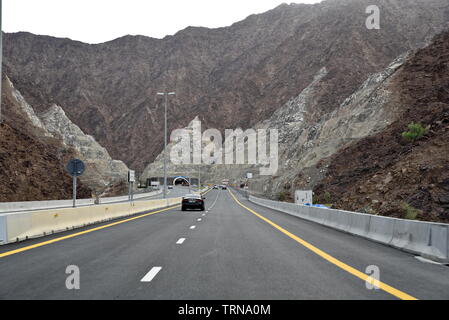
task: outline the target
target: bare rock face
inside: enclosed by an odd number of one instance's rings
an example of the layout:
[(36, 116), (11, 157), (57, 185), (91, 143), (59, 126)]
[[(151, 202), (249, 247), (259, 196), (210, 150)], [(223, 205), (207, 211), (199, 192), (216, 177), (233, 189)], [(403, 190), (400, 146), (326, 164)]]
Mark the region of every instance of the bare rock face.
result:
[(34, 110), (28, 103), (19, 91), (15, 88), (13, 84), (7, 76), (5, 76), (6, 88), (4, 88), (10, 95), (12, 99), (21, 110), (31, 123), (35, 127), (41, 129), (44, 136), (53, 136), (46, 130), (45, 126), (40, 119), (36, 114)]
[[(198, 165), (190, 164), (174, 164), (170, 157), (172, 152), (173, 148), (181, 142), (169, 141), (168, 142), (166, 150), (167, 164), (167, 175), (170, 176), (188, 176), (197, 177), (199, 168)], [(156, 157), (155, 161), (148, 165), (143, 172), (141, 179), (145, 180), (152, 177), (162, 177), (163, 173), (164, 159), (164, 153), (163, 151)], [(186, 128), (181, 128), (185, 130), (185, 138), (188, 138), (191, 142), (193, 139), (194, 122), (200, 120), (197, 115), (189, 124)], [(190, 153), (189, 154), (190, 159), (193, 159), (193, 148), (191, 143)], [(202, 166), (203, 175), (205, 171), (206, 166)]]
[[(439, 35), (426, 47), (413, 54), (391, 78), (387, 86), (390, 96), (383, 108), (393, 115), (385, 128), (345, 147), (326, 161), (326, 174), (315, 187), (315, 192), (318, 197), (328, 196), (337, 207), (403, 218), (408, 216), (406, 208), (416, 208), (419, 213), (416, 219), (449, 222), (448, 190), (447, 183), (449, 179), (449, 92), (448, 88), (449, 78), (449, 31)], [(428, 130), (423, 137), (414, 141), (403, 139), (402, 134), (410, 123), (419, 123)]]
[[(72, 154), (72, 158), (77, 157), (83, 160), (86, 164), (86, 173), (79, 178), (93, 192), (99, 194), (112, 187), (126, 181), (128, 169), (126, 165), (121, 161), (113, 160), (109, 155), (106, 149), (97, 143), (93, 137), (84, 134), (82, 130), (68, 119), (63, 109), (55, 104), (50, 107), (45, 113), (37, 114), (33, 108), (25, 99), (20, 92), (14, 86), (7, 76), (5, 80), (7, 96), (16, 108), (13, 111), (18, 115), (8, 118), (6, 122), (26, 123), (24, 130), (31, 130), (33, 134), (34, 138), (45, 140), (48, 138), (58, 144)], [(62, 170), (65, 168), (66, 162), (59, 164)], [(35, 164), (30, 163), (30, 171)], [(9, 107), (5, 112), (8, 116)]]
[[(54, 138), (47, 132), (32, 108), (23, 98), (6, 76), (3, 81), (2, 100), (2, 124), (0, 124), (0, 201), (5, 202), (18, 201), (47, 200), (70, 199), (72, 192), (72, 178), (63, 170), (68, 159), (78, 156), (74, 150), (62, 144), (60, 140)], [(91, 197), (91, 189), (81, 182), (78, 186), (77, 190), (79, 197), (86, 198)]]
[[(308, 116), (316, 107), (320, 84), (323, 74), (319, 73), (313, 83), (295, 99), (282, 107), (269, 119), (262, 123), (262, 127), (269, 129), (276, 128), (280, 131), (279, 162), (283, 164), (276, 177), (255, 182), (255, 190), (269, 195), (274, 198), (282, 191), (292, 196), (295, 188), (308, 190), (313, 188), (318, 180), (323, 177), (326, 172), (326, 166), (322, 164), (318, 170), (317, 165), (327, 158), (335, 154), (342, 148), (365, 137), (379, 132), (395, 120), (398, 115), (393, 108), (385, 106), (390, 103), (391, 91), (390, 84), (392, 76), (405, 61), (407, 54), (403, 54), (396, 59), (383, 71), (372, 75), (350, 96), (337, 108), (317, 121), (312, 117)], [(303, 120), (288, 126), (289, 121), (293, 117)]]
[(55, 137), (61, 137), (64, 144), (71, 147), (79, 153), (81, 159), (85, 160), (86, 166), (86, 173), (79, 178), (96, 191), (100, 193), (111, 185), (117, 184), (126, 180), (128, 169), (126, 165), (121, 161), (112, 159), (106, 149), (96, 142), (92, 136), (84, 134), (80, 128), (69, 120), (63, 109), (54, 103), (48, 110), (40, 115), (41, 120), (45, 129)]
[[(140, 170), (155, 159), (163, 147), (163, 104), (155, 94), (163, 90), (176, 91), (177, 95), (169, 104), (169, 131), (187, 126), (194, 115), (199, 115), (205, 128), (249, 128), (270, 117), (274, 111), (304, 90), (324, 66), (328, 72), (320, 83), (316, 106), (307, 116), (315, 121), (332, 112), (365, 81), (369, 74), (380, 72), (394, 59), (402, 53), (425, 44), (431, 36), (441, 30), (449, 19), (447, 0), (411, 0), (407, 1), (385, 0), (329, 0), (315, 5), (285, 4), (263, 14), (251, 16), (229, 27), (216, 29), (188, 28), (162, 40), (139, 36), (127, 36), (104, 44), (90, 45), (74, 41), (22, 33), (5, 35), (4, 44), (5, 68), (17, 87), (38, 112), (43, 112), (54, 103), (62, 107), (68, 118), (107, 149), (113, 158), (123, 160), (127, 165)], [(365, 26), (366, 6), (376, 4), (381, 9), (381, 30), (368, 30)]]

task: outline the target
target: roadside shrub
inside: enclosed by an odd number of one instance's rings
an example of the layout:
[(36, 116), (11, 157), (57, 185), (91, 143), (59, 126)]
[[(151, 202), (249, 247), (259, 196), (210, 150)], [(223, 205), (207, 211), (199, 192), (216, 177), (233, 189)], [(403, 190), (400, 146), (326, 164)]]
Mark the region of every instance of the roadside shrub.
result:
[(428, 129), (423, 127), (420, 123), (413, 123), (413, 122), (408, 125), (408, 131), (406, 131), (402, 133), (402, 137), (410, 141), (414, 141), (422, 137), (427, 133)]
[(332, 203), (332, 199), (333, 199), (332, 195), (330, 192), (326, 191), (326, 192), (320, 194), (315, 197), (314, 196), (313, 204), (326, 204), (330, 205)]
[(279, 201), (285, 201), (286, 197), (285, 192), (280, 192), (278, 197)]
[(403, 218), (405, 219), (414, 220), (423, 212), (420, 210), (415, 208), (409, 204), (405, 202), (403, 203), (402, 203), (401, 207), (403, 211)]
[(330, 192), (325, 192), (323, 196), (323, 199), (324, 203), (328, 204), (332, 203), (332, 196)]

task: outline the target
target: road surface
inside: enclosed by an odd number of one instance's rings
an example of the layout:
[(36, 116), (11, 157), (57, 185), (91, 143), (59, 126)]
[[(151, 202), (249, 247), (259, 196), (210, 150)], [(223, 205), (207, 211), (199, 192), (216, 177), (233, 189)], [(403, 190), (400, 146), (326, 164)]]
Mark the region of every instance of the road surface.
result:
[[(447, 266), (423, 262), (404, 252), (250, 203), (233, 190), (213, 190), (206, 194), (206, 212), (196, 211), (183, 212), (177, 207), (140, 216), (118, 220), (123, 222), (110, 226), (111, 222), (69, 232), (0, 247), (0, 299), (259, 299), (449, 299), (449, 270)], [(381, 290), (369, 289), (360, 277), (369, 265), (379, 269)], [(80, 289), (66, 289), (66, 267), (75, 265), (80, 271)]]

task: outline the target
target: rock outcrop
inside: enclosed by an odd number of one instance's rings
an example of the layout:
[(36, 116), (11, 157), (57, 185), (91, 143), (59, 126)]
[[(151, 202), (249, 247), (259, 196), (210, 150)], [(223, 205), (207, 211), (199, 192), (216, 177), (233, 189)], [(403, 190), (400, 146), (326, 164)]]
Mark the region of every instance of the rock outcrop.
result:
[(44, 128), (55, 137), (61, 137), (63, 143), (77, 151), (81, 159), (83, 159), (86, 165), (86, 173), (79, 178), (97, 192), (101, 193), (112, 185), (117, 184), (121, 182), (126, 181), (128, 172), (127, 166), (121, 161), (112, 159), (106, 149), (99, 144), (92, 136), (84, 134), (82, 130), (69, 119), (62, 108), (54, 103), (48, 110), (39, 116)]
[[(126, 180), (128, 168), (123, 162), (114, 160), (110, 157), (106, 149), (97, 143), (93, 137), (84, 134), (81, 129), (69, 120), (62, 108), (53, 104), (45, 113), (37, 114), (32, 106), (28, 103), (19, 90), (16, 89), (8, 77), (5, 77), (4, 85), (5, 97), (4, 104), (5, 124), (3, 128), (5, 132), (3, 139), (22, 133), (20, 141), (25, 145), (19, 143), (13, 148), (13, 141), (4, 146), (8, 159), (4, 158), (5, 163), (18, 156), (26, 159), (39, 158), (39, 156), (31, 154), (26, 156), (17, 154), (18, 149), (26, 148), (35, 149), (25, 143), (40, 139), (39, 145), (43, 154), (51, 151), (55, 153), (52, 157), (60, 157), (55, 163), (50, 156), (46, 165), (44, 160), (39, 164), (27, 159), (27, 173), (17, 174), (20, 181), (26, 181), (32, 177), (38, 178), (37, 173), (53, 170), (58, 166), (56, 172), (64, 172), (62, 176), (55, 176), (49, 171), (47, 175), (54, 178), (42, 177), (39, 186), (44, 194), (40, 194), (38, 190), (29, 191), (29, 195), (19, 193), (15, 196), (5, 193), (0, 199), (4, 201), (29, 200), (60, 199), (70, 198), (71, 184), (64, 185), (64, 189), (59, 191), (54, 190), (51, 186), (44, 186), (45, 183), (50, 183), (56, 186), (62, 185), (54, 179), (65, 181), (71, 179), (64, 170), (68, 159), (78, 157), (86, 163), (86, 172), (80, 179), (82, 183), (79, 196), (90, 197), (92, 193), (100, 194), (115, 185), (119, 185)], [(14, 163), (10, 163), (11, 168), (2, 172), (3, 178), (9, 181), (13, 178), (7, 176), (9, 169), (19, 173), (20, 165), (16, 168)], [(8, 152), (8, 147), (13, 149)], [(61, 151), (55, 151), (56, 147)], [(20, 160), (17, 164), (24, 162)]]
[[(4, 77), (2, 95), (2, 122), (0, 126), (0, 202), (70, 199), (72, 192), (72, 179), (64, 170), (65, 164), (69, 159), (77, 156), (76, 151), (62, 144), (60, 140), (53, 138), (45, 129), (31, 107), (14, 87), (7, 77)], [(77, 190), (79, 197), (87, 198), (91, 197), (91, 190), (84, 183), (80, 182)]]
[[(319, 200), (325, 196), (340, 208), (404, 218), (405, 217), (432, 221), (449, 222), (449, 85), (449, 32), (445, 32), (435, 38), (429, 46), (420, 50), (410, 57), (392, 77), (387, 86), (391, 96), (382, 108), (393, 115), (385, 128), (347, 146), (325, 161), (327, 168), (325, 177), (315, 186), (315, 192)], [(423, 137), (410, 142), (401, 136), (410, 123), (418, 123), (428, 131)]]

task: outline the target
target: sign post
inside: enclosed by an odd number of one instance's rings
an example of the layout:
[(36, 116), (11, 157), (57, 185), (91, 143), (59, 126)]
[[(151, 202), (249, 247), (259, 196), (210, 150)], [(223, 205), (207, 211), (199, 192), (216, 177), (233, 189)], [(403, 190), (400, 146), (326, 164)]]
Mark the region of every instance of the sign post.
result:
[(135, 181), (135, 171), (133, 170), (129, 170), (128, 173), (129, 191), (129, 196), (128, 194), (129, 201), (133, 201), (133, 185)]
[(73, 177), (73, 207), (76, 207), (76, 197), (77, 181), (77, 177), (82, 175), (84, 173), (85, 167), (84, 163), (80, 160), (78, 159), (73, 159), (68, 162), (66, 169), (69, 174)]

